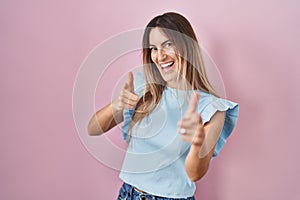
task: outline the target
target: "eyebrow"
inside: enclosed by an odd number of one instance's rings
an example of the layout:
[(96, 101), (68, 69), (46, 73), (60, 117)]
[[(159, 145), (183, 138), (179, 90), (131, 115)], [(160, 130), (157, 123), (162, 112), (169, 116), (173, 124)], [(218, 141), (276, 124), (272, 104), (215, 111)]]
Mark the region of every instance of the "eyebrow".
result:
[[(165, 45), (167, 42), (173, 42), (169, 39), (161, 43), (161, 46)], [(148, 45), (150, 46), (154, 46), (156, 45), (150, 44)]]

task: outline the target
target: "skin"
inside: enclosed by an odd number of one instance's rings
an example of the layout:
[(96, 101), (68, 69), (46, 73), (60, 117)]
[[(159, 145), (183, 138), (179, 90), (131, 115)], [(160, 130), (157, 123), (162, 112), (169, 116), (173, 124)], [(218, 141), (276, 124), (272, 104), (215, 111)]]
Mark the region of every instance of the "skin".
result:
[[(176, 48), (174, 42), (167, 37), (161, 30), (160, 28), (154, 28), (150, 31), (149, 40), (149, 47), (151, 50), (151, 58), (152, 60), (156, 65), (160, 73), (165, 81), (167, 86), (173, 88), (184, 89), (179, 87), (183, 84), (179, 84), (184, 81), (181, 76), (177, 76), (180, 74), (178, 72), (180, 67), (178, 58), (176, 54)], [(169, 68), (163, 68), (163, 66), (168, 64), (169, 63), (173, 63), (171, 67)]]
[[(185, 161), (185, 169), (187, 174), (191, 181), (196, 181), (202, 178), (208, 170), (211, 158), (213, 154), (216, 141), (222, 129), (224, 122), (225, 112), (216, 112), (212, 117), (209, 122), (203, 124), (202, 119), (196, 108), (200, 97), (198, 93), (194, 93), (190, 100), (188, 108), (183, 118), (177, 122), (178, 134), (183, 127), (186, 130), (184, 134), (180, 134), (183, 141), (191, 143), (191, 147)], [(124, 108), (131, 108), (138, 102), (138, 96), (134, 93), (133, 76), (131, 72), (129, 72), (127, 81), (123, 86), (117, 98), (93, 115), (88, 125), (88, 131), (89, 135), (100, 135), (103, 133), (108, 131), (119, 123), (123, 121), (122, 113)], [(159, 28), (152, 28), (149, 38), (151, 51), (151, 60), (155, 63), (164, 79), (169, 87), (178, 88), (179, 82), (185, 80), (178, 79), (177, 72), (180, 66), (176, 56), (174, 44), (167, 38)], [(167, 70), (163, 70), (161, 66), (171, 62), (174, 64)]]

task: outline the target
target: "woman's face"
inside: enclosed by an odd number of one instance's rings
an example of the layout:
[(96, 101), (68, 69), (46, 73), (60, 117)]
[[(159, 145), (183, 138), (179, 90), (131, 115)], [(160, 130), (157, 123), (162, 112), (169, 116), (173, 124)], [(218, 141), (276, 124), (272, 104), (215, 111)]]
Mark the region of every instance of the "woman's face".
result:
[(176, 55), (175, 45), (173, 41), (168, 38), (160, 28), (156, 27), (156, 28), (151, 29), (149, 37), (149, 47), (151, 51), (151, 58), (152, 60), (156, 65), (161, 75), (166, 82), (166, 85), (170, 87), (176, 88), (177, 86), (177, 80), (179, 68), (179, 63), (178, 59)]

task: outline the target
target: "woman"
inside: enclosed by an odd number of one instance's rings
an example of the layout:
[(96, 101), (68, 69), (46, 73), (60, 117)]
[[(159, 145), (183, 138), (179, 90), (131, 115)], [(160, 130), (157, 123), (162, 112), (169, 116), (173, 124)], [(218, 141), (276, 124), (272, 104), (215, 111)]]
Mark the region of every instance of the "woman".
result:
[(99, 135), (111, 129), (119, 123), (125, 121), (122, 129), (124, 138), (129, 143), (120, 176), (124, 183), (120, 191), (118, 199), (157, 199), (194, 199), (195, 183), (205, 175), (209, 167), (211, 159), (218, 154), (225, 143), (227, 138), (231, 133), (236, 123), (238, 112), (238, 105), (233, 102), (219, 98), (207, 78), (204, 63), (196, 36), (188, 20), (180, 14), (174, 13), (166, 13), (152, 19), (145, 29), (143, 39), (143, 73), (136, 73), (134, 77), (130, 71), (127, 80), (117, 98), (96, 113), (91, 119), (88, 126), (89, 135)]

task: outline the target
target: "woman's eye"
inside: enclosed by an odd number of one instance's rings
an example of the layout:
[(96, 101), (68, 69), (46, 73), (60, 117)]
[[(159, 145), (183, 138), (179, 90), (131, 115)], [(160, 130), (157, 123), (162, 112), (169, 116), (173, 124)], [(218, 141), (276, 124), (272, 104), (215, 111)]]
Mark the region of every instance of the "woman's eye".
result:
[(157, 48), (155, 47), (150, 47), (150, 49), (149, 47), (150, 51), (157, 50)]
[(165, 46), (166, 47), (170, 47), (174, 44), (170, 41), (166, 43)]

